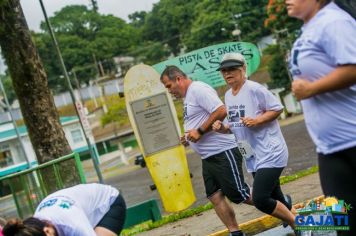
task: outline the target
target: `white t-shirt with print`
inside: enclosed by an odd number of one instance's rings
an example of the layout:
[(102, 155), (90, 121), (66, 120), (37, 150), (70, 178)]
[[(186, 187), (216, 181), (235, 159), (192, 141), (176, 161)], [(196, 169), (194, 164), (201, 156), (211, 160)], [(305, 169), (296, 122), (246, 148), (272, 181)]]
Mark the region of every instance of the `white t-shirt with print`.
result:
[(254, 118), (259, 115), (260, 115), (266, 111), (279, 111), (283, 109), (283, 107), (274, 95), (263, 86), (253, 81), (246, 80), (237, 95), (232, 95), (232, 89), (228, 90), (225, 95), (225, 102), (228, 113), (227, 119), (231, 130), (235, 135), (238, 141), (241, 142), (245, 141), (250, 144), (255, 156), (245, 160), (248, 172), (254, 172), (259, 168), (284, 167), (287, 165), (288, 157), (288, 150), (277, 120), (272, 121), (259, 126), (249, 128), (242, 124), (240, 117), (247, 117)]
[[(184, 130), (187, 131), (193, 129), (198, 129), (209, 117), (216, 109), (224, 105), (218, 96), (215, 90), (207, 84), (199, 81), (192, 82), (187, 91), (184, 101), (184, 112), (183, 116), (184, 120)], [(223, 134), (212, 131), (205, 133), (197, 143), (190, 142), (191, 147), (204, 159), (208, 157), (222, 152), (233, 148), (237, 146), (236, 141), (234, 135), (230, 134)]]
[[(333, 71), (338, 65), (356, 64), (356, 21), (348, 14), (337, 6), (335, 3), (331, 2), (320, 10), (309, 22), (302, 27), (302, 34), (294, 43), (289, 63), (289, 69), (294, 79), (302, 78), (313, 82), (322, 78)], [(356, 146), (356, 84), (347, 88), (331, 92), (323, 93), (301, 101), (303, 108), (306, 125), (309, 133), (313, 141), (317, 147), (317, 152), (325, 154), (329, 154), (350, 148)]]
[(61, 190), (51, 194), (41, 201), (35, 212), (34, 217), (44, 220), (47, 220), (54, 224), (60, 236), (69, 236), (67, 235), (76, 236), (96, 236), (94, 229), (95, 227), (109, 210), (111, 205), (115, 200), (119, 194), (118, 190), (108, 185), (97, 184), (93, 183), (94, 184), (83, 184)]

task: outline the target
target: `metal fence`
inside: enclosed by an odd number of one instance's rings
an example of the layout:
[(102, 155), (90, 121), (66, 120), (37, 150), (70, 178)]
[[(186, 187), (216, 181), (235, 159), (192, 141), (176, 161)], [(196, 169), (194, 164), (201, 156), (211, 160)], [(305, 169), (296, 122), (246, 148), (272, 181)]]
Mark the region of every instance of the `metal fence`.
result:
[[(79, 155), (78, 153), (72, 153), (72, 154), (53, 160), (27, 170), (0, 178), (0, 180), (9, 186), (16, 206), (17, 212), (19, 217), (24, 218), (31, 216), (42, 199), (48, 195), (58, 190), (76, 185), (82, 183), (86, 183), (86, 181)], [(67, 167), (75, 167), (75, 172)]]

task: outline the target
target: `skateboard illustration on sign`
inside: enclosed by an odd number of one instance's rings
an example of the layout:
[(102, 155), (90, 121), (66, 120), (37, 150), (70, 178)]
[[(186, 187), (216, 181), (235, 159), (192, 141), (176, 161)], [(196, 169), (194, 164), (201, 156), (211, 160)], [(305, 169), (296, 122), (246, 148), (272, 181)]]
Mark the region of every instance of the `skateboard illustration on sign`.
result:
[(148, 169), (155, 185), (161, 197), (164, 209), (169, 212), (174, 212), (183, 210), (190, 206), (195, 200), (195, 196), (193, 190), (184, 148), (180, 143), (179, 139), (180, 135), (180, 129), (174, 105), (172, 99), (160, 81), (160, 76), (155, 69), (147, 65), (141, 64), (133, 67), (128, 71), (124, 79), (124, 92), (127, 110), (130, 121)]

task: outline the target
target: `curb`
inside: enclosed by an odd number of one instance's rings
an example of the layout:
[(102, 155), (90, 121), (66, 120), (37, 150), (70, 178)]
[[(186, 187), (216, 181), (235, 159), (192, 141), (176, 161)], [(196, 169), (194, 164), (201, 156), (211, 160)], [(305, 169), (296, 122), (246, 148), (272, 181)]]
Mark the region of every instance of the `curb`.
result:
[[(272, 216), (268, 215), (263, 216), (255, 219), (239, 224), (239, 228), (247, 235), (254, 235), (263, 232), (267, 230), (278, 226), (281, 225), (282, 221)], [(228, 236), (229, 232), (226, 228), (223, 230), (219, 231), (212, 234), (209, 234), (209, 236)], [(298, 203), (294, 205), (295, 210), (300, 208), (303, 207), (304, 203)], [(323, 195), (312, 199), (322, 201), (324, 197)]]

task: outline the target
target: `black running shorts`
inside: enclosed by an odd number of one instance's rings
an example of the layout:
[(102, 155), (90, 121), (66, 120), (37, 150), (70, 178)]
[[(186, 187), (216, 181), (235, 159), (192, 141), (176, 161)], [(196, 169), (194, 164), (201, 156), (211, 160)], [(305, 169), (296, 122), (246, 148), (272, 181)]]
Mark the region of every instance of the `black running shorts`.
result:
[(123, 228), (125, 222), (126, 212), (126, 205), (124, 200), (120, 193), (115, 201), (111, 205), (109, 210), (100, 221), (96, 227), (102, 227), (107, 229), (119, 235)]
[(249, 185), (245, 183), (242, 168), (242, 159), (243, 159), (237, 147), (206, 158), (202, 160), (203, 176), (206, 190), (206, 194), (208, 198), (214, 194), (218, 191), (222, 191), (223, 194), (231, 201), (238, 204), (248, 199), (250, 195), (250, 190)]

